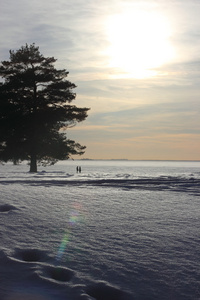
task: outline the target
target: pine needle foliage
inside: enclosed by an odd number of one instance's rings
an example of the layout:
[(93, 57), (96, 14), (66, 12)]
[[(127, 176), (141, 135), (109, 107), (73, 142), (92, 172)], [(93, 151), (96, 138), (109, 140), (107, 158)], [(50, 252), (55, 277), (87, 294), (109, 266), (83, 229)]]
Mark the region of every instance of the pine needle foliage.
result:
[(16, 51), (10, 50), (10, 61), (1, 61), (0, 68), (0, 76), (2, 80), (0, 83), (0, 160), (5, 162), (12, 161), (15, 163), (27, 160), (30, 162), (30, 172), (37, 172), (37, 166), (39, 162), (44, 165), (53, 164), (59, 160), (63, 160), (67, 159), (72, 155), (79, 155), (83, 154), (86, 147), (72, 140), (68, 139), (65, 130), (86, 119), (89, 108), (80, 108), (70, 103), (77, 97), (74, 91), (76, 85), (67, 80), (68, 73), (65, 69), (59, 70), (54, 67), (56, 60), (54, 57), (45, 57), (40, 53), (39, 48), (34, 43), (30, 45), (27, 44)]

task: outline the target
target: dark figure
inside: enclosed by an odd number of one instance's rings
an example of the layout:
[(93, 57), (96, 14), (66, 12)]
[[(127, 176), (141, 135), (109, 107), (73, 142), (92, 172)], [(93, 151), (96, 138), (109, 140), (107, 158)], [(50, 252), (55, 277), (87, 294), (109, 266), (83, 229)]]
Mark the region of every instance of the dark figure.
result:
[(81, 167), (79, 167), (79, 173), (81, 173)]
[(77, 165), (76, 170), (78, 174), (79, 171), (79, 167)]

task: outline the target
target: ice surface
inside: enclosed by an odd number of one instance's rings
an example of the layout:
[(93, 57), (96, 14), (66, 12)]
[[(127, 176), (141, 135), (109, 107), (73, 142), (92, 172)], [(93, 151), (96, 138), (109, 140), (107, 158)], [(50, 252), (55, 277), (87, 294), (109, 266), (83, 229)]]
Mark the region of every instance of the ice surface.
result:
[[(200, 163), (158, 163), (148, 162), (144, 163), (134, 162), (79, 162), (60, 164), (41, 170), (36, 174), (30, 174), (26, 165), (15, 166), (11, 165), (0, 166), (0, 224), (1, 228), (0, 263), (0, 300), (70, 300), (165, 300), (189, 300), (200, 299), (200, 239), (199, 235), (200, 217)], [(76, 164), (82, 165), (82, 174), (76, 174)]]

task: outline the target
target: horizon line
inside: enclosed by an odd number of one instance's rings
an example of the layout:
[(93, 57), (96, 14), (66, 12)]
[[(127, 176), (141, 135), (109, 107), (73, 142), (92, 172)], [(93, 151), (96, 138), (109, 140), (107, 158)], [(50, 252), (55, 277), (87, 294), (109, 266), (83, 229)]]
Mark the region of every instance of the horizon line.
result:
[(186, 161), (191, 162), (200, 162), (200, 158), (199, 160), (187, 159), (108, 159), (110, 158), (106, 159), (96, 158), (95, 159), (89, 158), (81, 158), (83, 159), (79, 158), (81, 159), (71, 159), (74, 160), (80, 160), (84, 161), (85, 159), (85, 161), (90, 160), (95, 160), (112, 161), (180, 161), (185, 162), (183, 161), (188, 162)]

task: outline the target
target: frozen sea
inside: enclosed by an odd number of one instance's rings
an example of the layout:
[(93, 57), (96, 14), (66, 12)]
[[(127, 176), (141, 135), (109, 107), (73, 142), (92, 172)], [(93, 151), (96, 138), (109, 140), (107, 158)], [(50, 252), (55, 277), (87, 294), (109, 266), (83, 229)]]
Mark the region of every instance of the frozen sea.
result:
[[(39, 167), (38, 174), (30, 174), (27, 164), (15, 165), (10, 164), (0, 165), (0, 300), (140, 300), (200, 300), (200, 162), (142, 161), (80, 161), (62, 162), (50, 167)], [(76, 174), (76, 166), (81, 166), (82, 172)]]

